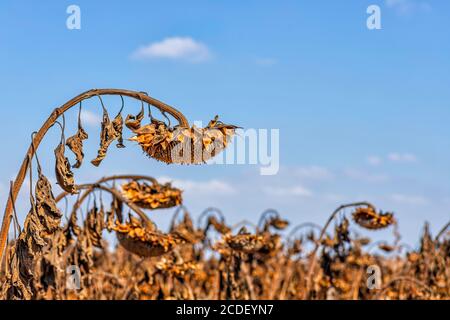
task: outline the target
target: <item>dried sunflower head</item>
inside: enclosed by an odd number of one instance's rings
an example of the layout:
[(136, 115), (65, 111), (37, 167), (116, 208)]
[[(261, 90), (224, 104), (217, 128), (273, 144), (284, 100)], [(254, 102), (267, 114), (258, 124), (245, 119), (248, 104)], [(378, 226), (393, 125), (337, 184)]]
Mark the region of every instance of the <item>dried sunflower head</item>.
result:
[(248, 253), (254, 253), (261, 249), (265, 244), (265, 238), (261, 235), (256, 235), (248, 233), (245, 228), (242, 228), (240, 232), (235, 236), (228, 234), (224, 236), (223, 241), (232, 249), (239, 252)]
[(382, 243), (378, 245), (378, 248), (383, 251), (387, 253), (393, 252), (396, 248), (397, 247), (384, 243)]
[(170, 183), (164, 184), (160, 184), (155, 181), (152, 185), (145, 183), (140, 183), (136, 181), (133, 181), (122, 185), (122, 192), (125, 198), (129, 200), (132, 203), (144, 209), (154, 209), (171, 208), (180, 205), (182, 202), (182, 191), (176, 188), (172, 187)]
[(227, 226), (224, 222), (220, 222), (216, 217), (212, 216), (211, 215), (208, 219), (208, 225), (210, 225), (218, 232), (223, 235), (225, 235), (231, 232), (231, 228)]
[(177, 261), (174, 259), (163, 257), (156, 265), (156, 269), (167, 275), (174, 276), (178, 278), (182, 278), (186, 275), (190, 273), (195, 272), (198, 268), (198, 263), (188, 261), (188, 262), (181, 261)]
[(372, 207), (360, 207), (355, 210), (352, 215), (354, 222), (364, 228), (372, 230), (377, 230), (382, 229), (394, 224), (395, 220), (392, 213), (387, 212), (385, 213), (381, 212), (377, 213)]
[(277, 230), (285, 230), (289, 225), (289, 221), (282, 219), (278, 217), (276, 217), (270, 220), (270, 225)]
[(278, 253), (281, 252), (282, 247), (283, 247), (280, 235), (276, 234), (272, 235), (270, 234), (266, 234), (262, 247), (258, 250), (258, 253), (262, 255), (269, 256), (274, 256)]
[(116, 224), (112, 229), (116, 231), (119, 242), (125, 249), (138, 255), (144, 257), (153, 257), (162, 255), (171, 251), (182, 241), (180, 239), (171, 235), (164, 234), (156, 230), (152, 230), (150, 227), (146, 226), (139, 220), (132, 218), (126, 223), (122, 224), (116, 221)]
[(214, 120), (210, 121), (207, 127), (198, 129), (195, 125), (191, 127), (170, 127), (164, 122), (152, 119), (151, 123), (133, 130), (136, 135), (129, 140), (136, 141), (147, 155), (165, 163), (192, 164), (198, 164), (203, 163), (212, 158), (225, 149), (231, 137), (235, 134), (236, 126), (223, 124), (217, 117)]

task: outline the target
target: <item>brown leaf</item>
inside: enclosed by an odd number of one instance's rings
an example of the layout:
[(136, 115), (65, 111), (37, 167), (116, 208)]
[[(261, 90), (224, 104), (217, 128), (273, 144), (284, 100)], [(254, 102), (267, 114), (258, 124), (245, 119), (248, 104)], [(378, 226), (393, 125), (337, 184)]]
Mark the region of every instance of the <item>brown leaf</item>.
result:
[(128, 115), (125, 121), (125, 126), (126, 124), (127, 128), (134, 132), (134, 131), (139, 129), (141, 127), (141, 123), (144, 117), (144, 108), (142, 107), (141, 111), (136, 116), (130, 115)]
[(83, 145), (83, 140), (84, 140), (88, 139), (88, 135), (82, 127), (80, 126), (77, 132), (74, 136), (68, 138), (66, 142), (66, 144), (75, 155), (76, 157), (77, 162), (73, 165), (73, 168), (80, 168), (82, 164), (83, 158), (84, 160)]
[(86, 226), (85, 226), (88, 235), (91, 239), (92, 245), (99, 248), (103, 247), (101, 242), (102, 238), (102, 234), (105, 227), (104, 216), (105, 216), (103, 206), (99, 210), (96, 205), (89, 211), (85, 222)]
[(57, 181), (61, 188), (65, 191), (69, 193), (74, 194), (78, 192), (78, 188), (75, 184), (73, 171), (72, 173), (71, 169), (70, 164), (68, 160), (65, 156), (65, 145), (61, 142), (55, 150), (56, 162), (55, 168)]
[(103, 118), (101, 132), (101, 136), (100, 149), (99, 147), (97, 158), (90, 162), (95, 166), (99, 166), (106, 156), (107, 151), (109, 147), (114, 140), (118, 139), (119, 142), (117, 146), (120, 148), (123, 147), (122, 128), (123, 130), (123, 120), (120, 112), (113, 121), (110, 120), (108, 113), (105, 108), (103, 111)]

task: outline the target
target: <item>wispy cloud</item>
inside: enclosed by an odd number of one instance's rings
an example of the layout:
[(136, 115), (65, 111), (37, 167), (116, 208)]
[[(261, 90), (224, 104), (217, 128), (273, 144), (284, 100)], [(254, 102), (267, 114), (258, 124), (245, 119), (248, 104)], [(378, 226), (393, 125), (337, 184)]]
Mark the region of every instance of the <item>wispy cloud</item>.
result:
[(381, 157), (377, 156), (369, 156), (368, 158), (367, 156), (367, 161), (369, 165), (376, 166), (378, 166), (382, 164), (383, 160)]
[(389, 180), (389, 176), (385, 174), (376, 174), (367, 172), (362, 170), (352, 168), (344, 170), (344, 175), (349, 178), (362, 181), (371, 183), (375, 183), (384, 182)]
[(300, 185), (293, 185), (295, 186), (288, 187), (274, 186), (270, 186), (266, 187), (263, 189), (266, 194), (276, 196), (293, 196), (306, 197), (310, 197), (314, 194), (310, 190)]
[(417, 161), (417, 157), (413, 154), (409, 153), (398, 153), (394, 152), (392, 153), (391, 153), (387, 156), (388, 160), (392, 161), (393, 162), (408, 163), (412, 163)]
[(96, 126), (100, 124), (102, 120), (100, 116), (88, 110), (83, 109), (81, 112), (81, 119), (82, 123), (88, 126)]
[(294, 170), (294, 175), (298, 177), (303, 178), (315, 180), (326, 180), (331, 179), (333, 178), (333, 174), (326, 168), (319, 166), (308, 166), (306, 167), (301, 167)]
[(211, 55), (210, 51), (206, 45), (189, 37), (170, 37), (158, 42), (155, 42), (139, 48), (131, 55), (132, 58), (145, 60), (146, 59), (156, 59), (160, 58), (176, 60), (181, 60), (191, 62), (202, 62), (210, 59)]
[(187, 180), (179, 179), (173, 179), (169, 177), (160, 177), (157, 181), (166, 182), (172, 182), (175, 187), (180, 188), (186, 192), (204, 195), (231, 195), (236, 193), (237, 191), (232, 185), (224, 181), (216, 179), (209, 180), (203, 181)]
[(385, 156), (372, 155), (368, 157), (367, 158), (367, 163), (372, 166), (378, 166), (382, 164), (382, 163), (386, 161), (398, 163), (414, 163), (418, 161), (418, 160), (417, 156), (411, 153), (392, 152)]
[(422, 11), (426, 12), (431, 10), (431, 6), (428, 2), (415, 0), (386, 0), (385, 2), (387, 7), (392, 9), (395, 10), (398, 14), (405, 15), (411, 14), (417, 12)]
[(425, 205), (429, 203), (428, 199), (422, 196), (418, 195), (411, 195), (399, 194), (395, 194), (391, 196), (392, 200), (398, 203), (410, 205)]

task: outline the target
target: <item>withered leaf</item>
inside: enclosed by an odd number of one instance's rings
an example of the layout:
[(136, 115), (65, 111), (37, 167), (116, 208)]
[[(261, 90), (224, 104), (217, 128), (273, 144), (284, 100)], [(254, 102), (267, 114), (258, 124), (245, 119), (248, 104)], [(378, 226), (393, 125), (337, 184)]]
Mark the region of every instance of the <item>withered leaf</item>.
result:
[(65, 191), (69, 193), (74, 194), (78, 192), (78, 188), (75, 184), (74, 175), (71, 169), (69, 161), (65, 156), (65, 145), (61, 142), (55, 150), (56, 163), (55, 168), (57, 181), (61, 188)]
[(50, 234), (58, 230), (60, 222), (62, 215), (60, 211), (57, 207), (55, 199), (52, 191), (51, 184), (45, 176), (41, 174), (38, 181), (37, 181), (35, 194), (36, 198), (36, 212), (39, 217), (42, 224), (45, 228), (45, 231)]
[(102, 248), (102, 242), (101, 244), (102, 234), (105, 226), (104, 217), (105, 216), (103, 206), (99, 210), (96, 205), (89, 211), (85, 222), (86, 226), (85, 226), (87, 233), (91, 240), (92, 245), (99, 248)]
[(66, 142), (66, 144), (75, 155), (76, 157), (77, 162), (73, 165), (73, 168), (80, 168), (82, 164), (83, 158), (84, 160), (83, 145), (83, 140), (87, 140), (88, 139), (88, 135), (84, 129), (80, 126), (78, 129), (77, 133), (73, 136), (68, 138)]
[(101, 127), (100, 148), (99, 147), (97, 158), (90, 162), (95, 166), (99, 166), (106, 156), (109, 147), (114, 140), (118, 139), (119, 142), (118, 145), (119, 148), (124, 147), (123, 144), (122, 132), (123, 126), (123, 119), (120, 112), (113, 121), (110, 120), (109, 115), (105, 107), (103, 110), (103, 118)]
[(144, 117), (144, 108), (142, 107), (141, 111), (136, 116), (130, 115), (128, 115), (125, 121), (125, 126), (126, 124), (127, 128), (134, 132), (134, 131), (139, 129), (141, 127), (141, 123)]
[(8, 275), (8, 280), (5, 286), (5, 294), (8, 299), (30, 299), (36, 296), (36, 289), (33, 284), (36, 262), (42, 255), (44, 248), (54, 233), (59, 230), (60, 222), (62, 215), (57, 207), (50, 183), (46, 177), (39, 172), (39, 179), (36, 185), (35, 192), (35, 201), (30, 194), (32, 207), (25, 221), (23, 229), (10, 253), (10, 260), (9, 268), (12, 272)]
[(121, 113), (119, 113), (113, 121), (112, 124), (114, 128), (116, 137), (117, 141), (118, 139), (117, 147), (120, 148), (125, 148), (123, 137), (123, 126), (124, 122)]

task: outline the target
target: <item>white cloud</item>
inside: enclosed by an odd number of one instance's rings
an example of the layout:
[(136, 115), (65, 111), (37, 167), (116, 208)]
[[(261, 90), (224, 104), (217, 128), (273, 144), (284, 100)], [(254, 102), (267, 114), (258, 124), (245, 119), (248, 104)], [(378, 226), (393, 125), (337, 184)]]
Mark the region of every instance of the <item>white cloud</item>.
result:
[(387, 158), (391, 161), (393, 162), (406, 163), (412, 163), (417, 161), (417, 157), (413, 154), (409, 153), (390, 153)]
[(170, 37), (159, 42), (155, 42), (139, 48), (132, 54), (132, 58), (139, 59), (148, 59), (163, 58), (177, 60), (183, 60), (191, 62), (202, 62), (207, 60), (211, 57), (211, 53), (206, 45), (189, 37)]
[(428, 199), (422, 196), (413, 195), (395, 194), (391, 196), (391, 199), (396, 202), (409, 205), (425, 205), (429, 203)]
[(88, 126), (96, 126), (100, 124), (102, 120), (102, 118), (98, 115), (88, 110), (84, 109), (82, 109), (81, 113), (81, 117), (82, 123)]
[(205, 195), (228, 195), (235, 194), (237, 191), (232, 185), (224, 181), (219, 180), (215, 179), (204, 181), (185, 180), (179, 179), (172, 179), (168, 177), (160, 177), (157, 181), (164, 182), (172, 182), (174, 186), (183, 190), (186, 192)]
[(386, 0), (385, 2), (387, 7), (396, 10), (396, 12), (402, 15), (406, 15), (411, 14), (418, 11), (422, 11), (427, 12), (431, 10), (431, 7), (429, 3), (424, 1), (408, 0)]
[(299, 177), (304, 178), (316, 180), (327, 180), (333, 178), (333, 174), (326, 168), (318, 166), (310, 166), (306, 167), (301, 167), (294, 170), (294, 174)]
[(383, 161), (381, 157), (377, 156), (369, 156), (368, 158), (367, 156), (367, 161), (369, 165), (375, 166), (379, 166)]
[(272, 186), (266, 187), (264, 188), (264, 192), (269, 195), (282, 196), (292, 196), (307, 197), (311, 197), (313, 194), (310, 190), (300, 185), (294, 185), (296, 186), (288, 187), (276, 187)]
[(389, 180), (389, 176), (385, 174), (374, 174), (364, 171), (356, 169), (346, 169), (343, 174), (349, 178), (366, 182), (374, 183), (383, 182)]

